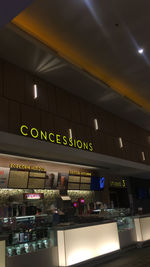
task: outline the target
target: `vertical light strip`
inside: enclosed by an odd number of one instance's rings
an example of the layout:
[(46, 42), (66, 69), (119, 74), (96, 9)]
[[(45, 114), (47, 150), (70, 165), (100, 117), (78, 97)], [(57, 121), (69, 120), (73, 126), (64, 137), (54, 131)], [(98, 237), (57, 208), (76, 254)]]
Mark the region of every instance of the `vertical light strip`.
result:
[(72, 129), (69, 129), (69, 138), (73, 139), (72, 138)]
[(37, 84), (34, 84), (34, 98), (35, 100), (38, 96), (37, 88)]
[(145, 154), (146, 153), (142, 152), (142, 160), (145, 161)]
[(119, 142), (119, 147), (122, 148), (123, 148), (123, 142), (121, 137), (118, 138)]
[(98, 130), (99, 128), (98, 124), (98, 120), (95, 118), (94, 120), (94, 124), (95, 130)]

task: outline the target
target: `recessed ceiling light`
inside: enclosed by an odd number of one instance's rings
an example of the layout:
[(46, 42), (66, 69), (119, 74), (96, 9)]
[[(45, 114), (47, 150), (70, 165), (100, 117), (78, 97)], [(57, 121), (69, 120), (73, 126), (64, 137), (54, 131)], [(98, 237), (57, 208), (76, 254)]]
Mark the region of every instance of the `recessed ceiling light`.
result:
[(144, 51), (144, 49), (140, 48), (138, 51), (139, 54), (142, 54)]

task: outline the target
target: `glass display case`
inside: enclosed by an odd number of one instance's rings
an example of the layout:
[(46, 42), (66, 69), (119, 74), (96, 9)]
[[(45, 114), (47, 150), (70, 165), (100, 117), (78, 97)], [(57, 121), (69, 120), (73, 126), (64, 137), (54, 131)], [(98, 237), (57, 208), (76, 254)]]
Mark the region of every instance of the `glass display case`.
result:
[(135, 225), (134, 224), (134, 218), (130, 216), (126, 216), (122, 217), (118, 217), (117, 220), (118, 231), (121, 231), (134, 229)]
[(12, 256), (25, 254), (35, 252), (41, 249), (49, 248), (50, 247), (54, 245), (54, 240), (53, 240), (50, 238), (43, 238), (43, 239), (32, 242), (19, 243), (15, 245), (7, 246), (7, 256), (10, 257)]
[(12, 256), (35, 252), (41, 249), (44, 249), (52, 247), (57, 246), (57, 236), (56, 231), (51, 225), (49, 216), (45, 215), (41, 215), (43, 216), (27, 216), (12, 218), (4, 218), (3, 221), (3, 227), (8, 234), (7, 245), (6, 250), (7, 248), (7, 256), (10, 257)]

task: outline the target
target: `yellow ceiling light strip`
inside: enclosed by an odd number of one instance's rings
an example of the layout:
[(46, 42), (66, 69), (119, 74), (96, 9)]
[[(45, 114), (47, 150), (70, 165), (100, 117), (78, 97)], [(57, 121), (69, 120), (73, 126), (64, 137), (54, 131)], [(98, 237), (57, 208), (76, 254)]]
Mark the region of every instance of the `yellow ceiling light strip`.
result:
[(83, 69), (98, 79), (105, 82), (108, 85), (115, 91), (129, 99), (146, 110), (150, 112), (150, 105), (148, 101), (140, 95), (132, 88), (115, 78), (106, 70), (97, 66), (81, 53), (81, 51), (77, 51), (75, 47), (71, 47), (70, 42), (65, 42), (61, 39), (59, 34), (53, 31), (53, 29), (47, 28), (42, 25), (41, 21), (36, 21), (33, 15), (33, 17), (29, 15), (23, 13), (13, 19), (12, 23), (13, 23), (20, 28), (40, 41), (52, 49), (59, 53), (59, 54), (74, 65)]

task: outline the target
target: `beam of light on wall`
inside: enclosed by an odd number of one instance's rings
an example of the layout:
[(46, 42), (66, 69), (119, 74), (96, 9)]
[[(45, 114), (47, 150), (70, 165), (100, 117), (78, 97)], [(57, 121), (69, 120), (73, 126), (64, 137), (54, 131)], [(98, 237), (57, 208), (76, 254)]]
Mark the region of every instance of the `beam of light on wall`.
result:
[(69, 129), (69, 138), (73, 139), (72, 138), (72, 129)]
[(98, 122), (98, 121), (95, 117), (94, 122), (94, 126), (95, 130), (98, 130), (99, 129)]
[(119, 147), (122, 148), (123, 148), (123, 142), (121, 137), (118, 138), (119, 142)]
[(33, 88), (34, 86), (34, 98), (35, 100), (38, 96), (37, 84), (34, 84)]
[(142, 160), (145, 161), (145, 154), (146, 153), (142, 152)]

